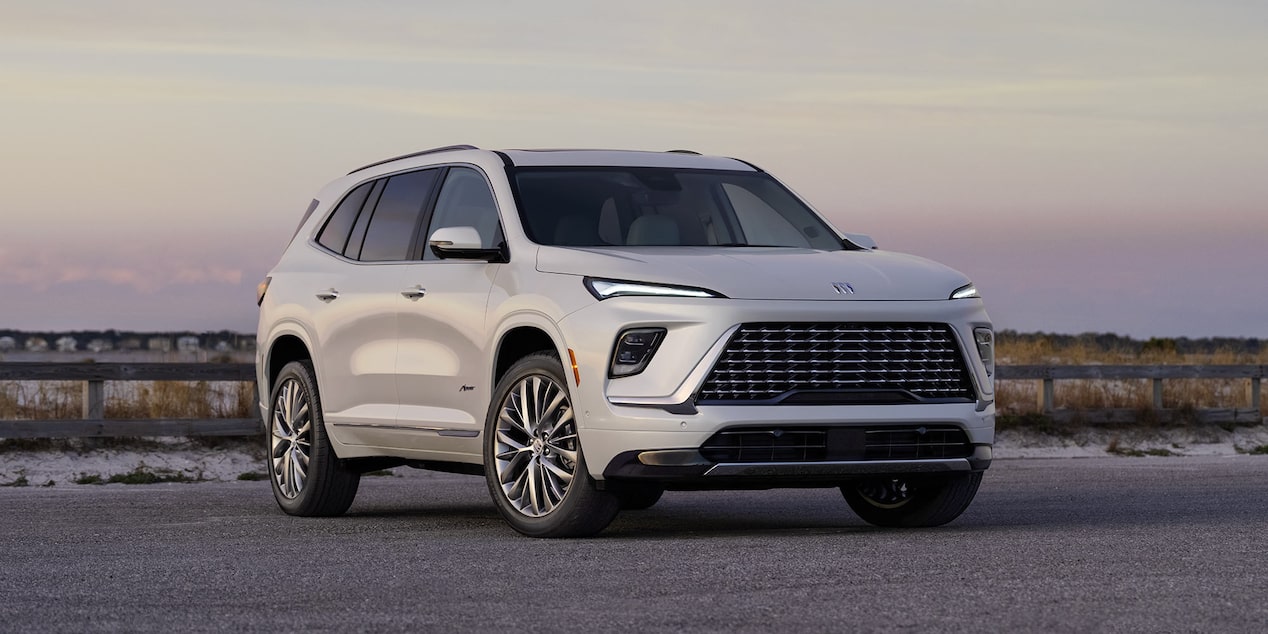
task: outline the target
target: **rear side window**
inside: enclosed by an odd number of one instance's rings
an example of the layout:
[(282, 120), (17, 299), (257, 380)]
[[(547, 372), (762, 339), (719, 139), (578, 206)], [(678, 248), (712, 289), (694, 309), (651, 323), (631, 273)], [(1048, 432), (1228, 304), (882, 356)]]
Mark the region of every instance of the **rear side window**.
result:
[(363, 261), (396, 261), (408, 259), (418, 222), (435, 186), (439, 170), (433, 169), (396, 175), (388, 179), (367, 227), (359, 259)]
[(378, 179), (369, 193), (366, 204), (353, 227), (347, 246), (344, 251), (345, 257), (356, 260), (360, 259), (361, 251), (366, 231), (373, 209), (382, 193), (386, 179)]
[(350, 233), (354, 223), (365, 202), (373, 182), (368, 182), (356, 188), (346, 196), (327, 221), (317, 240), (319, 244), (336, 253), (343, 253), (347, 244)]

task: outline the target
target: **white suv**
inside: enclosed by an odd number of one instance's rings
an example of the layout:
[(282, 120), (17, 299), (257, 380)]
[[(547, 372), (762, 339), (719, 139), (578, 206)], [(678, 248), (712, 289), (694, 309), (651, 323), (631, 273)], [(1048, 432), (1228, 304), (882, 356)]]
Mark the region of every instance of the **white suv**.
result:
[(850, 507), (869, 523), (886, 526), (932, 526), (952, 521), (969, 505), (991, 460), (994, 425), (992, 326), (976, 291), (964, 275), (922, 258), (878, 250), (867, 236), (840, 233), (779, 181), (748, 162), (687, 152), (544, 150), (489, 151), (458, 145), (394, 158), (361, 168), (328, 184), (313, 201), (290, 245), (260, 288), (258, 382), (276, 500), (287, 514), (340, 515), (352, 504), (362, 472), (399, 465), (483, 475), (500, 514), (518, 531), (536, 537), (582, 536), (602, 531), (621, 509), (647, 508), (666, 490), (838, 486)]

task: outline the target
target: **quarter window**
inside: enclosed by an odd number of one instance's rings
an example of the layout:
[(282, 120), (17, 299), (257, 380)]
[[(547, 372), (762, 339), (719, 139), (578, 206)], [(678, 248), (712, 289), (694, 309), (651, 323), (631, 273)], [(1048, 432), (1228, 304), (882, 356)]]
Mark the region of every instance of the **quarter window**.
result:
[(342, 201), (327, 221), (318, 238), (319, 244), (336, 253), (343, 253), (345, 249), (351, 229), (364, 204), (370, 189), (373, 183), (366, 183), (351, 191)]

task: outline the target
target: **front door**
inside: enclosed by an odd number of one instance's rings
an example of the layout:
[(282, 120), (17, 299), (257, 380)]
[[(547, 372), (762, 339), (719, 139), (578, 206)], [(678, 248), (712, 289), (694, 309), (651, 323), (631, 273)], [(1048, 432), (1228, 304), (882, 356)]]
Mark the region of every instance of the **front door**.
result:
[[(398, 421), (401, 426), (413, 426), (433, 437), (424, 440), (427, 449), (470, 456), (480, 454), (479, 436), (492, 390), (489, 363), (491, 345), (485, 308), (496, 276), (503, 265), (469, 260), (440, 260), (427, 246), (424, 237), (422, 261), (403, 266), (398, 316), (397, 389), (400, 405)], [(481, 235), (482, 247), (491, 248), (503, 241), (497, 207), (486, 177), (476, 169), (463, 166), (450, 168), (439, 193), (425, 237), (442, 227), (471, 226)]]

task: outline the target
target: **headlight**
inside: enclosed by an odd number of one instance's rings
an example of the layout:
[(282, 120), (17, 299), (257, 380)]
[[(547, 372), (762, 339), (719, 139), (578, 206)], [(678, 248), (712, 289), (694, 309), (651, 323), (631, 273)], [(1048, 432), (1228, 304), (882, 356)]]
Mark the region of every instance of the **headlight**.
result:
[(610, 378), (614, 378), (638, 374), (645, 369), (666, 334), (666, 328), (635, 328), (623, 331), (618, 338), (613, 354), (609, 374)]
[(994, 348), (993, 333), (990, 328), (980, 327), (974, 329), (974, 338), (979, 355), (986, 369), (987, 375), (993, 375), (994, 365)]
[(953, 299), (980, 298), (980, 295), (974, 285), (971, 283), (957, 289), (951, 294), (949, 299)]
[(583, 281), (587, 289), (599, 300), (622, 296), (661, 296), (666, 297), (713, 298), (722, 298), (726, 296), (716, 292), (701, 288), (594, 278), (586, 277)]

